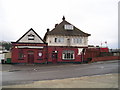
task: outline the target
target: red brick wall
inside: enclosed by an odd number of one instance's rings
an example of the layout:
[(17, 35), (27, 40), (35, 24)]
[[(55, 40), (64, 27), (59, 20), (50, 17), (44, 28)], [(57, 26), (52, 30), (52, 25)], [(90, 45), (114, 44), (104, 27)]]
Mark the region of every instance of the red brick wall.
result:
[[(18, 56), (19, 52), (21, 49), (19, 48), (15, 48), (15, 46), (23, 46), (21, 45), (25, 46), (25, 44), (14, 44), (12, 50), (12, 58), (11, 62), (14, 63), (28, 63), (28, 53), (29, 51), (33, 51), (34, 53), (34, 59), (33, 63), (46, 63), (47, 61), (47, 46), (46, 48), (45, 44), (34, 44), (37, 46), (45, 46), (41, 49), (31, 49), (25, 48), (21, 50), (23, 51), (24, 55), (23, 59), (19, 59)], [(41, 59), (38, 55), (38, 53), (41, 52), (42, 54)], [(29, 44), (30, 47), (30, 45), (33, 46), (33, 44)]]
[(107, 48), (100, 48), (100, 52), (109, 52), (109, 49)]
[[(78, 55), (78, 48), (74, 48), (62, 47), (57, 46), (59, 47), (56, 46), (55, 48), (55, 46), (51, 47), (53, 46), (50, 47), (49, 45), (48, 50), (48, 62), (53, 62), (52, 57), (52, 52), (54, 51), (58, 51), (57, 62), (81, 62), (82, 56), (80, 55)], [(63, 60), (62, 57), (62, 52), (65, 50), (73, 50), (75, 53), (75, 59), (73, 60)]]
[(88, 58), (98, 57), (100, 54), (100, 49), (98, 48), (87, 48), (85, 51), (84, 57), (83, 57), (85, 62), (86, 60), (87, 62)]
[(114, 60), (120, 60), (120, 56), (105, 56), (103, 57), (98, 57), (92, 58), (92, 61), (91, 62), (101, 61)]

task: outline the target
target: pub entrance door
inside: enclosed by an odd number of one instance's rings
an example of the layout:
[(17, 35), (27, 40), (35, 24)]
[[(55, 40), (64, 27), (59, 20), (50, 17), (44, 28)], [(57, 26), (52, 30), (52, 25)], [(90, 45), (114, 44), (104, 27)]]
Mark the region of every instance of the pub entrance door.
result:
[(34, 62), (34, 52), (32, 51), (28, 51), (28, 62), (29, 64), (33, 64)]
[(58, 54), (57, 51), (53, 51), (52, 54), (52, 61), (53, 63), (57, 63)]

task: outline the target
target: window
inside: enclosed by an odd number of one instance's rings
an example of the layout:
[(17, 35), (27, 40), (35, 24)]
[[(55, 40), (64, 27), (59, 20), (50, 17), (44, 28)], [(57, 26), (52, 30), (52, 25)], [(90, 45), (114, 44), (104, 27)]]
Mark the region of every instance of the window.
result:
[(73, 25), (64, 25), (64, 29), (67, 30), (73, 30), (74, 29)]
[(23, 50), (20, 50), (18, 54), (18, 59), (24, 59), (24, 55)]
[(82, 43), (82, 39), (80, 38), (74, 38), (73, 41), (75, 43)]
[(55, 42), (57, 42), (57, 38), (55, 38)]
[(28, 40), (34, 40), (35, 36), (33, 34), (29, 34), (31, 35), (28, 35)]
[(74, 56), (74, 54), (75, 56), (74, 51), (68, 50), (64, 50), (66, 51), (63, 51), (62, 55), (62, 59), (67, 60), (74, 60), (75, 59)]
[(63, 43), (64, 42), (64, 38), (55, 38), (55, 42), (58, 43)]

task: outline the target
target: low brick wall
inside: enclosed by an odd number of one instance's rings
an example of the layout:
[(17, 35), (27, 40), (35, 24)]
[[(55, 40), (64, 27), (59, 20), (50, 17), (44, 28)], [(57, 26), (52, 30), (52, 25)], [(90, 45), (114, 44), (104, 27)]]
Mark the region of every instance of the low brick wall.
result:
[(120, 60), (120, 56), (106, 56), (102, 57), (98, 57), (92, 58), (91, 62), (101, 61), (114, 60)]

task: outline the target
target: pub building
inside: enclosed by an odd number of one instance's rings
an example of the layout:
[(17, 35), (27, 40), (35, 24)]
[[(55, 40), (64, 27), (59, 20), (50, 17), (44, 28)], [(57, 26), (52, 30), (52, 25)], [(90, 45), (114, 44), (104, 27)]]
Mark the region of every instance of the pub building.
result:
[(55, 27), (51, 30), (47, 29), (47, 31), (43, 39), (35, 32), (32, 28), (27, 32), (19, 39), (15, 42), (12, 42), (12, 63), (27, 63), (34, 64), (39, 63), (37, 64), (48, 63), (80, 63), (82, 62), (82, 58), (84, 53), (83, 52), (85, 48), (88, 48), (88, 36), (90, 36), (90, 34), (84, 32), (76, 27), (72, 24), (65, 20), (65, 17), (63, 16), (62, 20), (63, 21), (58, 24), (55, 24)]

